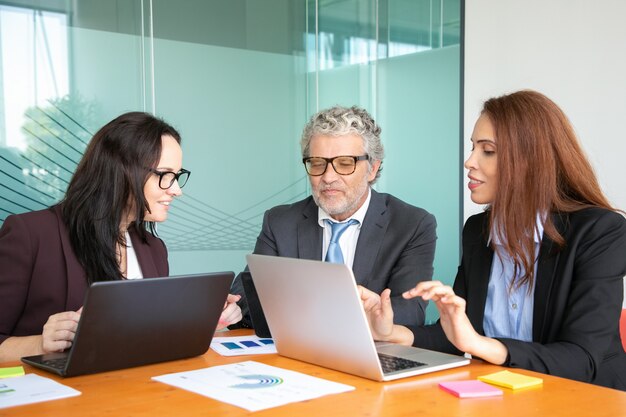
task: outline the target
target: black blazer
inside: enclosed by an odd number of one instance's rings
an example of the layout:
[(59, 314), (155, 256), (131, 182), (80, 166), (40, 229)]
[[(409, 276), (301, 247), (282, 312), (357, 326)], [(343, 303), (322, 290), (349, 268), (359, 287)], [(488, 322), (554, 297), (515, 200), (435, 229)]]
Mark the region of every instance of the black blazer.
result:
[[(626, 273), (626, 220), (620, 214), (600, 208), (590, 208), (571, 213), (553, 214), (554, 224), (567, 243), (561, 250), (544, 234), (538, 259), (533, 318), (533, 342), (526, 342), (510, 339), (498, 339), (507, 347), (509, 354), (504, 365), (526, 369), (619, 389), (626, 390), (626, 355), (620, 342), (619, 321), (623, 299), (623, 278)], [(463, 256), (454, 284), (454, 292), (465, 299), (467, 315), (476, 331), (483, 335), (483, 318), (492, 261), (494, 253), (488, 245), (488, 213), (484, 213), (468, 218), (463, 231)], [(460, 354), (446, 338), (440, 323), (431, 326), (413, 327), (415, 346)]]
[[(377, 293), (387, 288), (392, 289), (392, 302), (395, 314), (394, 319), (396, 323), (408, 325), (424, 324), (426, 303), (421, 300), (406, 300), (401, 297), (401, 293), (413, 287), (419, 282), (432, 279), (436, 237), (436, 222), (434, 216), (422, 209), (410, 205), (390, 195), (371, 190), (370, 203), (359, 234), (353, 264), (353, 270), (357, 283)], [(323, 229), (318, 225), (318, 207), (311, 196), (293, 204), (274, 207), (265, 213), (262, 230), (257, 240), (254, 253), (267, 255), (316, 260), (322, 260)], [(231, 291), (236, 294), (243, 294), (243, 286), (238, 275)], [(247, 306), (245, 302), (241, 304), (244, 315), (244, 325), (248, 321)]]

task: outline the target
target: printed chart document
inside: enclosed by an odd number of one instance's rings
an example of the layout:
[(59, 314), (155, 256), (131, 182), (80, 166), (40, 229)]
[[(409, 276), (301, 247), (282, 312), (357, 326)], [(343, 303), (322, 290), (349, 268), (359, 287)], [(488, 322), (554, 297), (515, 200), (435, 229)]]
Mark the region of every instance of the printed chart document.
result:
[(3, 408), (40, 402), (76, 396), (81, 394), (79, 391), (61, 384), (53, 380), (34, 374), (29, 374), (21, 376), (0, 380), (0, 408)]
[(352, 391), (354, 387), (267, 365), (252, 361), (243, 362), (153, 377), (152, 379), (209, 397), (251, 411), (256, 411), (279, 406), (285, 404), (312, 399), (326, 395)]
[(245, 355), (264, 354), (277, 353), (273, 340), (268, 338), (261, 338), (252, 335), (250, 336), (226, 337), (214, 337), (209, 347), (222, 356), (234, 356)]

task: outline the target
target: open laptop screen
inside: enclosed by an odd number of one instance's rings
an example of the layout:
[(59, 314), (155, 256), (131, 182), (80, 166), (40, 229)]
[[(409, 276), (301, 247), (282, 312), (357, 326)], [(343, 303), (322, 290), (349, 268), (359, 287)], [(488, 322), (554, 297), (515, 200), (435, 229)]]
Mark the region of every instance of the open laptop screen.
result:
[(56, 371), (45, 362), (51, 359), (58, 363), (63, 355), (55, 354), (22, 358), (23, 362), (66, 376), (71, 376), (106, 371), (200, 355), (208, 350), (234, 276), (232, 272), (214, 273), (134, 280), (95, 282), (88, 290), (72, 348), (64, 353), (68, 357), (64, 369)]

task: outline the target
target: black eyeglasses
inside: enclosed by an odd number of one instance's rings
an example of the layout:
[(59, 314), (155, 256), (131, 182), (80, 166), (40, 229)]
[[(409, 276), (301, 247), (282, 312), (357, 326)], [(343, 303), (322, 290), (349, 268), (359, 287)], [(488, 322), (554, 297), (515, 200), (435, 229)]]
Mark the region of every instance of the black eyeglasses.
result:
[(181, 169), (178, 173), (171, 171), (160, 171), (153, 169), (149, 169), (149, 171), (160, 177), (159, 178), (159, 187), (162, 189), (169, 189), (174, 183), (174, 181), (177, 181), (180, 188), (183, 188), (187, 182), (191, 173), (191, 172), (185, 169)]
[(312, 157), (303, 158), (302, 160), (305, 166), (307, 173), (312, 176), (320, 176), (325, 173), (329, 163), (331, 163), (336, 173), (342, 175), (349, 175), (355, 172), (357, 162), (363, 160), (369, 160), (369, 155), (362, 155), (360, 156), (337, 156), (332, 158)]

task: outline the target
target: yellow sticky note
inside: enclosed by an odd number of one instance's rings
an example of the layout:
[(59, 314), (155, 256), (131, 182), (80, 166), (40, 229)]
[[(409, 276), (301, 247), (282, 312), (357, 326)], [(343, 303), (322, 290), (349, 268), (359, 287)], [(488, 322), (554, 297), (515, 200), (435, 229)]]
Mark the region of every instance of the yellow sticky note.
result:
[(24, 368), (22, 366), (19, 366), (15, 367), (10, 367), (0, 368), (0, 378), (6, 378), (10, 377), (21, 376), (25, 374)]
[(543, 381), (541, 378), (533, 377), (508, 371), (502, 371), (478, 377), (479, 380), (491, 384), (515, 390), (516, 389), (527, 388), (542, 385)]

